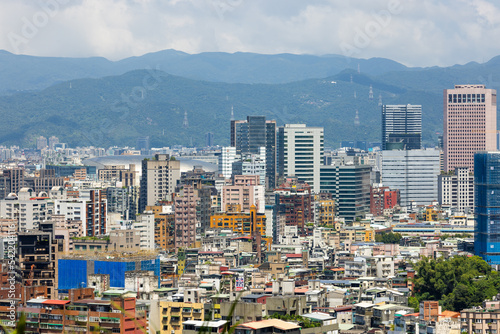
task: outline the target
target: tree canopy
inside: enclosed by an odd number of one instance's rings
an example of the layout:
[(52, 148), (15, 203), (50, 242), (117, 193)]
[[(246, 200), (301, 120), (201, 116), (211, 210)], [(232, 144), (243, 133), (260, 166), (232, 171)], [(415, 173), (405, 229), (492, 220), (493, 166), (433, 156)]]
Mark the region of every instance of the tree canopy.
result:
[[(424, 258), (416, 263), (415, 268), (417, 276), (414, 280), (414, 297), (420, 302), (426, 300), (438, 300), (444, 309), (456, 311), (480, 305), (484, 300), (492, 297), (497, 294), (500, 287), (500, 274), (492, 269), (488, 263), (478, 256), (469, 257), (463, 256), (456, 256), (449, 259), (436, 259)], [(415, 303), (414, 298), (411, 302)]]
[(402, 239), (402, 235), (400, 233), (396, 233), (390, 232), (388, 233), (376, 234), (375, 239), (376, 242), (381, 242), (387, 244), (399, 244), (401, 239)]

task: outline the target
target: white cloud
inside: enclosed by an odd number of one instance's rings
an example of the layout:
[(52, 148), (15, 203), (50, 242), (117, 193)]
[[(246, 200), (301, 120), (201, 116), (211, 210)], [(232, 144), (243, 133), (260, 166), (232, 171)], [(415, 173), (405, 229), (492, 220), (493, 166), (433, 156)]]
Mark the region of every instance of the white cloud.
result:
[[(387, 16), (396, 0), (360, 0), (356, 1), (334, 0), (161, 0), (42, 0), (38, 1), (0, 0), (0, 48), (16, 53), (49, 56), (70, 56), (74, 57), (101, 56), (111, 59), (118, 59), (171, 48), (191, 53), (208, 51), (276, 53), (341, 54), (343, 44), (355, 47), (354, 57), (387, 57), (414, 66), (448, 65), (473, 61), (484, 61), (499, 54), (500, 46), (494, 42), (500, 34), (500, 7), (494, 0), (447, 0), (443, 1), (423, 0), (400, 0), (398, 9)], [(369, 37), (363, 41), (363, 33)]]

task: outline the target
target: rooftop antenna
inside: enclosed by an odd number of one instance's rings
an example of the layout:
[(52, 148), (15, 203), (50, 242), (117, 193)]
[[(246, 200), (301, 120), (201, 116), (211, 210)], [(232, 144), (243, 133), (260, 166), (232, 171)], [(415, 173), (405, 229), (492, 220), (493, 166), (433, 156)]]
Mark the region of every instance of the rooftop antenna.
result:
[(234, 109), (232, 104), (231, 109), (231, 120), (234, 120)]

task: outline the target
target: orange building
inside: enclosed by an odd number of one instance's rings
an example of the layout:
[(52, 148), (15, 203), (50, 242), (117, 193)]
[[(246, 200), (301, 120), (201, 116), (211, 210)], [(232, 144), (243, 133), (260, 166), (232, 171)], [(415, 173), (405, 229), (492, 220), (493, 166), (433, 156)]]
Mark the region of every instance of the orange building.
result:
[(265, 234), (266, 222), (266, 218), (265, 214), (258, 213), (255, 205), (250, 206), (250, 213), (238, 212), (230, 212), (220, 213), (211, 216), (210, 225), (211, 228), (230, 228), (234, 231), (232, 232), (250, 235), (254, 231), (258, 231), (263, 237)]
[(155, 227), (155, 244), (159, 245), (163, 250), (170, 251), (175, 249), (175, 242), (174, 229), (175, 217), (174, 212), (164, 212), (164, 206), (157, 205), (159, 206), (147, 206), (145, 211), (151, 211), (154, 213)]

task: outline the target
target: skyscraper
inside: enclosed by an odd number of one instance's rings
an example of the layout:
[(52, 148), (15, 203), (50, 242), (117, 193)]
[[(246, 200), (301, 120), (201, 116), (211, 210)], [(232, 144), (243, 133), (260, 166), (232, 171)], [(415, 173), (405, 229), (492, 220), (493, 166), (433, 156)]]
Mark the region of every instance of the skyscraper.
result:
[(444, 133), (443, 137), (444, 151), (444, 166), (445, 172), (452, 170), (456, 167), (469, 167), (473, 172), (474, 168), (474, 153), (478, 151), (494, 151), (497, 147), (497, 140), (496, 135), (497, 125), (496, 116), (497, 112), (496, 105), (496, 90), (490, 89), (486, 89), (484, 85), (455, 85), (455, 89), (444, 89)]
[(429, 205), (433, 201), (438, 200), (438, 188), (437, 179), (440, 172), (440, 151), (433, 149), (427, 149), (425, 150), (387, 150), (382, 152), (382, 168), (381, 173), (383, 185), (391, 188), (400, 190), (400, 196), (401, 206), (408, 206), (413, 202), (417, 205)]
[(422, 110), (421, 105), (409, 105), (382, 105), (382, 149), (384, 150), (396, 148), (401, 149), (421, 149), (422, 117)]
[(371, 166), (365, 165), (351, 164), (353, 165), (321, 166), (321, 192), (327, 192), (332, 193), (332, 197), (335, 201), (337, 206), (337, 212), (338, 216), (343, 218), (350, 223), (358, 218), (364, 218), (365, 214), (370, 212), (370, 178)]
[(474, 164), (475, 174), (474, 178), (475, 188), (475, 214), (476, 218), (475, 231), (475, 241), (474, 246), (476, 255), (480, 256), (489, 263), (499, 265), (500, 263), (500, 152), (487, 152), (483, 151), (474, 154)]
[(244, 155), (247, 154), (260, 154), (260, 148), (265, 146), (266, 152), (266, 176), (267, 180), (266, 185), (267, 188), (274, 188), (276, 183), (276, 121), (266, 120), (265, 116), (247, 116), (247, 120), (231, 120), (231, 146), (236, 147), (236, 154)]
[(150, 147), (150, 137), (148, 136), (140, 136), (142, 137), (138, 137), (136, 141), (136, 149), (142, 151), (149, 151)]
[(322, 165), (324, 153), (324, 129), (320, 127), (308, 127), (304, 124), (287, 124), (283, 127), (280, 127), (278, 133), (278, 168), (280, 177), (287, 177), (296, 176), (298, 180), (309, 184), (314, 192), (318, 193), (320, 190), (320, 168)]

